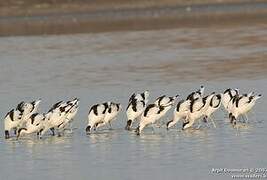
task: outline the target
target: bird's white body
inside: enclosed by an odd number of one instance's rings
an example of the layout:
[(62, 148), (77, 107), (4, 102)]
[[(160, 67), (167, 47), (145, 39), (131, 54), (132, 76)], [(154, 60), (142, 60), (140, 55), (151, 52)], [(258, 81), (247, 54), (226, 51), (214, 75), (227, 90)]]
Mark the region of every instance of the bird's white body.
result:
[(186, 117), (187, 117), (190, 110), (190, 102), (192, 101), (188, 100), (184, 101), (185, 100), (180, 100), (182, 101), (179, 101), (175, 109), (174, 110), (173, 115), (173, 119), (167, 123), (167, 129), (171, 128), (173, 126), (181, 119), (186, 119)]
[(126, 110), (127, 120), (127, 124), (125, 128), (126, 130), (130, 130), (130, 129), (132, 125), (141, 115), (144, 111), (148, 102), (149, 92), (147, 91), (143, 92), (145, 93), (138, 94), (134, 94), (130, 97), (128, 105)]
[(12, 129), (16, 130), (17, 127), (18, 129), (20, 122), (21, 124), (22, 113), (18, 110), (17, 110), (14, 109), (7, 113), (7, 114), (4, 119), (4, 126), (6, 137), (7, 138), (9, 138), (9, 134)]
[(119, 113), (121, 109), (122, 108), (120, 104), (115, 103), (111, 102), (109, 106), (107, 111), (103, 120), (103, 123), (101, 123), (96, 127), (99, 128), (108, 124), (110, 125), (110, 129), (111, 127), (111, 122), (115, 120)]
[(211, 99), (210, 103), (209, 103), (207, 108), (206, 111), (203, 112), (204, 116), (204, 120), (211, 120), (213, 124), (214, 127), (216, 128), (215, 122), (214, 121), (212, 117), (211, 117), (214, 112), (219, 109), (222, 101), (222, 96), (224, 95), (220, 94), (215, 94), (217, 95), (214, 95)]
[(225, 90), (222, 97), (222, 103), (226, 111), (229, 112), (229, 107), (230, 109), (229, 105), (231, 104), (229, 104), (231, 100), (235, 95), (239, 94), (239, 90), (237, 89), (232, 89), (228, 88), (230, 89)]
[[(141, 119), (139, 125), (137, 129), (137, 134), (140, 134), (145, 127), (150, 124), (155, 124), (155, 122), (162, 118), (172, 107), (177, 97), (177, 96), (169, 98), (167, 97), (165, 97), (161, 99), (164, 101), (158, 101), (159, 97), (154, 104), (151, 104), (147, 106), (145, 110), (142, 114)], [(167, 100), (163, 100), (164, 98)]]
[(66, 114), (64, 120), (63, 118), (63, 123), (57, 128), (61, 130), (65, 130), (65, 128), (71, 124), (78, 111), (79, 107), (79, 99), (77, 98), (73, 99), (75, 100), (69, 101), (66, 103), (69, 107), (70, 105), (70, 108)]
[(248, 113), (252, 108), (255, 104), (257, 100), (262, 96), (260, 95), (254, 95), (248, 94), (250, 95), (243, 95), (241, 96), (237, 95), (230, 101), (229, 106), (229, 114), (236, 120), (241, 115)]
[(21, 128), (18, 130), (18, 134), (17, 139), (20, 136), (27, 134), (39, 133), (41, 131), (45, 128), (46, 121), (45, 120), (45, 115), (41, 114), (40, 114), (34, 113), (36, 114), (32, 114), (32, 117), (31, 115), (29, 122), (28, 120), (25, 126), (26, 127)]
[(209, 104), (211, 100), (214, 95), (215, 94), (212, 94), (204, 98), (198, 98), (192, 101), (191, 100), (190, 108), (190, 112), (188, 114), (187, 118), (186, 123), (183, 124), (183, 129), (186, 129), (190, 127), (194, 124), (195, 120), (196, 120), (202, 117), (208, 108)]
[(88, 124), (86, 130), (87, 133), (90, 133), (92, 130), (92, 128), (96, 129), (100, 124), (104, 123), (104, 119), (108, 110), (109, 106), (110, 106), (111, 102), (105, 102), (107, 103), (93, 105), (90, 109), (89, 111), (88, 118)]
[(33, 114), (37, 113), (41, 100), (40, 99), (32, 102), (28, 102), (24, 103), (23, 108), (24, 111), (23, 112), (22, 118), (20, 123), (19, 126), (20, 127), (24, 127), (27, 122)]
[(166, 106), (170, 105), (174, 103), (174, 99), (175, 101), (178, 97), (178, 95), (173, 97), (168, 97), (165, 95), (158, 97), (154, 103), (155, 105), (160, 106)]
[(45, 122), (45, 127), (43, 131), (41, 133), (42, 136), (50, 129), (53, 133), (54, 136), (54, 130), (60, 131), (59, 130), (63, 129), (64, 125), (64, 123), (66, 123), (67, 116), (69, 115), (71, 111), (75, 106), (75, 104), (70, 104), (62, 102), (60, 102), (53, 106), (45, 116), (46, 117)]

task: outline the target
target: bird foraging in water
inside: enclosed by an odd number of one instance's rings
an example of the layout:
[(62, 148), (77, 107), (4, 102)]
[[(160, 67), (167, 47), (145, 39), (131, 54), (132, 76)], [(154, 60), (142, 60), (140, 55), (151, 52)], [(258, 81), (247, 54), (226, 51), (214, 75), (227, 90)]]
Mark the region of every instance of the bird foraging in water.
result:
[(38, 137), (41, 132), (42, 132), (45, 127), (45, 118), (46, 118), (44, 114), (39, 114), (37, 113), (33, 114), (32, 114), (29, 121), (28, 120), (25, 126), (26, 127), (21, 128), (18, 130), (17, 139), (21, 136), (27, 134), (37, 133)]
[(39, 105), (39, 103), (42, 101), (40, 100), (35, 100), (37, 101), (30, 102), (30, 103), (22, 101), (17, 105), (16, 109), (13, 109), (9, 112), (7, 114), (4, 119), (5, 134), (5, 138), (9, 138), (10, 136), (10, 131), (13, 130), (14, 130), (14, 135), (18, 134), (17, 133), (17, 129), (24, 127), (27, 122), (32, 114), (36, 113), (38, 109)]
[(249, 93), (251, 94), (246, 95), (248, 94), (240, 95), (236, 94), (229, 103), (229, 114), (230, 122), (234, 124), (238, 123), (237, 122), (238, 117), (244, 115), (246, 116), (246, 112), (247, 114), (254, 106), (257, 100), (262, 96), (261, 94), (257, 95), (253, 95), (253, 93)]
[[(146, 108), (144, 112), (142, 113), (141, 118), (139, 125), (136, 130), (138, 136), (140, 134), (144, 128), (150, 124), (152, 124), (152, 127), (154, 130), (153, 126), (155, 123), (157, 121), (165, 115), (171, 108), (174, 104), (178, 96), (171, 97), (161, 96), (162, 97), (158, 98), (154, 104), (149, 104)], [(166, 101), (162, 99), (164, 99), (165, 97)]]
[(239, 94), (239, 89), (235, 88), (237, 89), (233, 89), (229, 88), (225, 90), (223, 94), (222, 101), (222, 103), (226, 111), (229, 112), (229, 108), (228, 105), (229, 107), (229, 102), (231, 101), (234, 96)]
[(222, 100), (222, 94), (217, 94), (212, 97), (207, 109), (205, 109), (207, 110), (203, 112), (204, 116), (203, 120), (205, 121), (203, 122), (208, 122), (206, 121), (211, 120), (211, 123), (212, 121), (214, 127), (216, 128), (216, 125), (214, 121), (214, 118), (212, 118), (212, 114), (217, 110), (218, 110), (221, 104)]
[(88, 116), (88, 124), (86, 128), (86, 133), (88, 134), (92, 132), (92, 129), (97, 130), (97, 128), (101, 127), (105, 125), (109, 124), (109, 125), (111, 129), (111, 123), (118, 115), (121, 109), (121, 105), (119, 103), (109, 102), (104, 102), (106, 103), (98, 104), (94, 105), (90, 108)]
[(17, 128), (18, 128), (21, 122), (22, 117), (22, 113), (21, 111), (16, 109), (12, 109), (11, 111), (7, 113), (4, 119), (5, 138), (7, 139), (10, 138), (10, 131), (12, 130), (16, 131), (13, 133), (16, 135)]
[(203, 98), (199, 98), (193, 99), (190, 103), (190, 110), (188, 114), (184, 123), (183, 124), (183, 130), (188, 128), (192, 126), (196, 120), (202, 117), (208, 108), (209, 105), (211, 100), (215, 94), (216, 93), (212, 93), (212, 94), (207, 96)]
[(120, 104), (118, 103), (110, 102), (104, 118), (102, 122), (98, 123), (97, 127), (95, 128), (99, 128), (108, 124), (110, 128), (111, 129), (112, 129), (111, 122), (115, 120), (119, 113), (122, 108)]
[(167, 130), (173, 126), (181, 119), (186, 119), (187, 116), (190, 110), (190, 102), (192, 101), (188, 100), (183, 100), (179, 101), (175, 109), (174, 110), (173, 115), (173, 119), (167, 122), (166, 127), (167, 125)]
[(149, 92), (150, 91), (146, 91), (143, 93), (137, 94), (135, 93), (130, 97), (127, 108), (126, 107), (127, 123), (125, 129), (129, 131), (132, 125), (141, 115), (144, 111), (146, 107), (148, 102)]

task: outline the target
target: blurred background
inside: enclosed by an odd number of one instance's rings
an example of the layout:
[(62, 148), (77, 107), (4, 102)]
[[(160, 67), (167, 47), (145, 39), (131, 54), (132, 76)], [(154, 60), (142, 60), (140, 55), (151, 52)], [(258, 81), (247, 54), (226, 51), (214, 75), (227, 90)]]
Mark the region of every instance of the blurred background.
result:
[(212, 23), (233, 23), (240, 22), (257, 21), (266, 19), (266, 0), (8, 0), (0, 2), (0, 36), (13, 35), (48, 34), (77, 33), (98, 32), (109, 31), (132, 30), (157, 29), (205, 25)]

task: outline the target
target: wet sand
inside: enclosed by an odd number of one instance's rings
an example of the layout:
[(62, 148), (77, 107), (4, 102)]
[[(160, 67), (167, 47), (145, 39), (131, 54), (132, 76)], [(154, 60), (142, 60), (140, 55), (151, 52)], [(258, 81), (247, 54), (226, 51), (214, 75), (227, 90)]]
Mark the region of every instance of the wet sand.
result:
[(251, 25), (261, 22), (266, 22), (267, 18), (267, 5), (266, 1), (243, 1), (243, 3), (232, 3), (232, 1), (205, 1), (201, 3), (198, 1), (179, 1), (179, 3), (171, 0), (164, 3), (157, 1), (153, 1), (147, 4), (139, 2), (125, 4), (119, 1), (114, 3), (84, 4), (70, 4), (40, 5), (33, 4), (21, 6), (12, 6), (2, 5), (2, 9), (0, 17), (0, 36), (21, 35), (65, 34), (114, 31), (137, 30), (166, 29), (174, 28), (210, 26), (218, 25), (222, 26), (239, 24), (241, 23)]

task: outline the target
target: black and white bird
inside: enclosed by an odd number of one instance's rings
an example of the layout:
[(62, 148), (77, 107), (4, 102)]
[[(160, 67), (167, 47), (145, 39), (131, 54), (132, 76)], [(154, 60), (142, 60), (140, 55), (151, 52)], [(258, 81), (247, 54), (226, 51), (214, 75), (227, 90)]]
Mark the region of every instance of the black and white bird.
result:
[(172, 103), (180, 96), (178, 95), (171, 97), (169, 97), (165, 95), (162, 96), (158, 97), (154, 103), (155, 105), (160, 106), (166, 106), (170, 104), (174, 104)]
[(130, 97), (127, 108), (126, 107), (127, 123), (125, 129), (129, 131), (133, 123), (134, 122), (139, 118), (144, 111), (148, 102), (149, 92), (150, 91), (145, 91), (144, 93), (138, 94), (135, 93)]
[(71, 125), (78, 111), (79, 107), (79, 100), (78, 98), (74, 98), (73, 100), (67, 102), (66, 104), (71, 107), (71, 108), (67, 114), (66, 113), (66, 118), (64, 120), (63, 124), (61, 124), (58, 128), (59, 130), (63, 130), (64, 132), (69, 125), (70, 130), (72, 131)]
[(86, 128), (86, 133), (89, 134), (91, 133), (93, 129), (96, 130), (100, 124), (104, 123), (104, 119), (108, 110), (108, 109), (110, 106), (111, 102), (104, 102), (106, 103), (98, 104), (94, 105), (90, 108), (88, 116), (88, 124)]
[(219, 109), (222, 101), (222, 94), (217, 94), (212, 97), (210, 102), (206, 111), (204, 111), (204, 122), (207, 122), (209, 120), (212, 122), (214, 127), (216, 128), (216, 123), (215, 125), (214, 118), (213, 119), (212, 115), (215, 111)]
[(200, 119), (204, 114), (208, 108), (211, 100), (215, 94), (216, 93), (212, 93), (212, 94), (207, 96), (203, 98), (199, 98), (193, 99), (190, 103), (190, 110), (188, 114), (184, 123), (183, 124), (183, 130), (188, 128), (192, 126), (196, 120)]
[(186, 119), (187, 116), (190, 110), (190, 106), (191, 100), (183, 100), (179, 101), (175, 109), (174, 110), (173, 115), (173, 119), (171, 119), (171, 120), (167, 122), (166, 127), (167, 125), (167, 130), (172, 127), (176, 124), (177, 124), (178, 121), (182, 119)]
[(233, 89), (229, 88), (225, 90), (223, 94), (222, 101), (222, 103), (226, 111), (229, 112), (229, 108), (228, 107), (229, 103), (232, 99), (234, 96), (239, 94), (239, 89), (235, 88), (237, 89)]
[(46, 118), (44, 114), (41, 114), (35, 113), (31, 115), (30, 120), (26, 123), (25, 127), (21, 128), (18, 130), (17, 139), (21, 136), (23, 135), (37, 133), (38, 137), (41, 132), (42, 132), (45, 127), (45, 118)]
[(31, 115), (37, 113), (38, 111), (39, 106), (41, 101), (41, 99), (36, 100), (31, 102), (24, 102), (18, 105), (17, 108), (17, 110), (20, 105), (20, 108), (23, 112), (21, 121), (19, 125), (19, 127), (24, 127), (28, 120), (30, 120)]
[(15, 136), (16, 134), (17, 128), (18, 128), (21, 122), (22, 116), (22, 112), (20, 110), (16, 109), (12, 109), (11, 111), (7, 113), (4, 119), (5, 138), (8, 139), (10, 137), (10, 133), (13, 129), (14, 131)]
[[(76, 104), (70, 104), (63, 102), (59, 102), (52, 106), (55, 108), (51, 108), (45, 116), (46, 118), (45, 127), (41, 134), (42, 136), (49, 130), (53, 131), (52, 132), (52, 135), (55, 135), (55, 130), (59, 131), (58, 132), (58, 135), (61, 135), (60, 134), (59, 130), (63, 128), (59, 128), (66, 122), (67, 117), (76, 106)], [(77, 101), (78, 103), (78, 99), (74, 101)]]
[(253, 93), (249, 93), (251, 94), (240, 95), (236, 94), (232, 99), (229, 104), (229, 114), (230, 122), (234, 124), (236, 124), (238, 117), (244, 115), (245, 115), (247, 119), (247, 117), (246, 113), (248, 113), (254, 106), (256, 102), (260, 97), (261, 99), (261, 94), (257, 95), (253, 95)]
[(99, 128), (106, 125), (109, 125), (110, 129), (112, 129), (111, 122), (115, 120), (122, 108), (120, 104), (118, 103), (111, 102), (109, 105), (108, 110), (107, 109), (106, 114), (104, 118), (103, 123), (98, 124), (97, 128)]
[(198, 90), (191, 93), (187, 96), (186, 100), (191, 100), (199, 98), (202, 98), (204, 96), (204, 92), (205, 88), (204, 86), (201, 86), (199, 90), (198, 88)]
[(171, 100), (169, 101), (162, 101), (162, 103), (161, 105), (159, 99), (156, 100), (156, 102), (147, 106), (142, 114), (141, 119), (139, 125), (136, 130), (138, 136), (139, 135), (145, 127), (151, 124), (153, 129), (154, 124), (159, 120), (171, 109), (174, 104), (177, 97), (176, 95), (175, 97), (167, 98), (165, 98)]
[(35, 100), (37, 101), (30, 102), (30, 103), (22, 101), (17, 105), (16, 109), (11, 110), (5, 117), (4, 124), (5, 122), (5, 137), (8, 138), (10, 137), (10, 131), (13, 130), (15, 135), (17, 134), (17, 129), (25, 126), (25, 125), (30, 117), (33, 113), (37, 112), (39, 106), (39, 102), (40, 104), (41, 100)]

